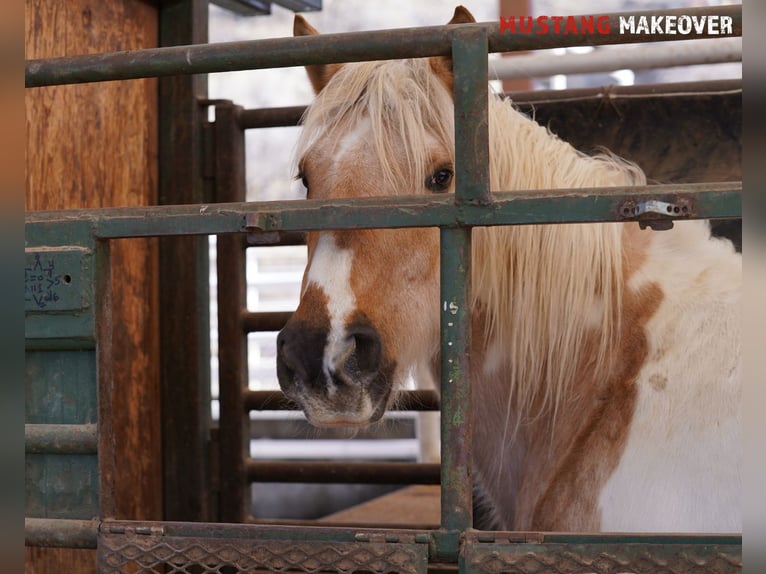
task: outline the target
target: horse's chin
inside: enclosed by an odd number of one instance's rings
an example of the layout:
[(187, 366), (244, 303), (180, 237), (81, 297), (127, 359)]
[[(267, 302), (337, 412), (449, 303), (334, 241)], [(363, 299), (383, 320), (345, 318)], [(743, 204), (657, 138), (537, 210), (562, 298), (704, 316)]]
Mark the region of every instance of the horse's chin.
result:
[(333, 428), (356, 429), (364, 428), (375, 422), (370, 420), (362, 421), (350, 420), (346, 419), (330, 420), (319, 420), (306, 417), (311, 425), (318, 428)]
[(314, 409), (308, 409), (304, 408), (304, 413), (309, 423), (313, 426), (319, 428), (337, 428), (360, 429), (371, 425), (379, 421), (385, 412), (385, 405), (381, 405), (373, 410), (364, 409), (358, 412), (343, 412), (330, 410), (322, 412), (318, 412)]

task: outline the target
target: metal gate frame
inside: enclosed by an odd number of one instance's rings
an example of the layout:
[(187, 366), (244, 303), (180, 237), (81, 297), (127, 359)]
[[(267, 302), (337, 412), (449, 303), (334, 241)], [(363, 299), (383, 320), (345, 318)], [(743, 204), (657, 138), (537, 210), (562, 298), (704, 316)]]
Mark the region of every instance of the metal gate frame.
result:
[[(741, 217), (741, 183), (669, 185), (490, 193), (488, 180), (487, 53), (573, 45), (672, 40), (677, 36), (605, 36), (503, 35), (496, 24), (475, 24), (168, 48), (31, 61), (26, 64), (26, 87), (58, 84), (282, 66), (452, 55), (455, 78), (456, 195), (452, 196), (382, 198), (350, 200), (240, 203), (38, 212), (26, 213), (27, 266), (43, 260), (58, 262), (62, 282), (47, 291), (59, 306), (27, 309), (27, 338), (71, 350), (81, 344), (95, 350), (96, 380), (81, 381), (98, 391), (98, 415), (95, 453), (92, 422), (60, 428), (44, 423), (26, 426), (26, 453), (47, 456), (88, 456), (98, 467), (97, 493), (99, 518), (90, 520), (89, 507), (76, 506), (65, 518), (26, 518), (26, 544), (98, 548), (100, 572), (153, 571), (161, 564), (177, 572), (193, 564), (205, 571), (246, 571), (425, 572), (429, 565), (450, 564), (465, 572), (617, 571), (654, 572), (737, 572), (741, 570), (741, 536), (597, 535), (472, 531), (470, 455), (469, 314), (471, 227), (492, 225), (647, 220), (635, 208), (640, 201), (657, 200), (679, 207), (676, 213), (648, 217), (662, 219)], [(115, 238), (423, 226), (439, 226), (441, 242), (442, 445), (441, 528), (425, 531), (113, 521), (112, 478), (116, 471), (111, 424), (110, 356), (109, 241)], [(736, 35), (741, 35), (741, 6), (643, 12), (647, 15), (724, 14), (732, 16)], [(78, 475), (66, 486), (77, 488)], [(611, 15), (612, 28), (617, 29), (617, 16)]]

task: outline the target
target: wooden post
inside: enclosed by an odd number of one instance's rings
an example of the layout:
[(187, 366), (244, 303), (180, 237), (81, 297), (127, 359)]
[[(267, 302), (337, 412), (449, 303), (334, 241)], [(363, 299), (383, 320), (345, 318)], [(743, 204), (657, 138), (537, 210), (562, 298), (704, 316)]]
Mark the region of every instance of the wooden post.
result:
[[(141, 80), (27, 89), (25, 94), (27, 149), (25, 210), (36, 210), (157, 204), (157, 80)], [(156, 239), (115, 241), (112, 251), (113, 317), (116, 328), (113, 335), (115, 404), (122, 407), (113, 414), (119, 470), (115, 478), (115, 517), (129, 519), (160, 519), (162, 515), (161, 456), (159, 409), (158, 285), (157, 281), (158, 251)], [(27, 0), (25, 4), (25, 39), (26, 59), (157, 47), (157, 6), (140, 0), (110, 0), (106, 2)], [(25, 569), (27, 573), (95, 572), (95, 551), (27, 547)]]

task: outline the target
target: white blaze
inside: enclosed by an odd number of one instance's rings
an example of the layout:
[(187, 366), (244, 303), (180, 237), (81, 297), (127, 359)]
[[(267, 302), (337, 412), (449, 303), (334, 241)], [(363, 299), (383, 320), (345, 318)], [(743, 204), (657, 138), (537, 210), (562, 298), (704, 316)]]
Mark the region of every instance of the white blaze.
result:
[(329, 373), (339, 366), (337, 362), (344, 359), (348, 345), (346, 341), (345, 324), (356, 305), (355, 297), (350, 285), (350, 277), (352, 262), (352, 251), (338, 247), (331, 232), (321, 232), (308, 270), (307, 285), (312, 285), (318, 288), (326, 295), (330, 325), (323, 361), (323, 369), (331, 395), (334, 390)]

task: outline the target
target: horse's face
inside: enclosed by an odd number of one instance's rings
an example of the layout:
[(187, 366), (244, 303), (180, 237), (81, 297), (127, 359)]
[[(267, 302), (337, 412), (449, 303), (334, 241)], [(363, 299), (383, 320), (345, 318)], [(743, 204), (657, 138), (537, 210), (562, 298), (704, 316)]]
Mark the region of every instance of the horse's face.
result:
[[(378, 420), (385, 411), (394, 385), (405, 378), (414, 363), (434, 357), (438, 344), (438, 292), (439, 248), (438, 229), (324, 231), (307, 234), (308, 258), (299, 306), (277, 339), (277, 374), (284, 393), (302, 407), (309, 421), (316, 426), (361, 426)], [(451, 142), (451, 95), (435, 61), (408, 75), (406, 63), (390, 63), (400, 67), (390, 70), (368, 64), (310, 67), (309, 75), (318, 97), (305, 121), (304, 130), (311, 130), (310, 142), (300, 146), (299, 171), (311, 199), (318, 199), (400, 195), (404, 193), (440, 193), (453, 191), (453, 146)], [(409, 104), (391, 100), (379, 89), (396, 81), (415, 83), (426, 74), (435, 76), (426, 93), (450, 113), (429, 111), (430, 117), (419, 116), (417, 122), (397, 111)], [(360, 87), (366, 73), (392, 75)], [(316, 33), (300, 18), (296, 20), (296, 34)], [(378, 93), (376, 102), (365, 102), (359, 110), (353, 107), (372, 92)], [(345, 74), (358, 93), (338, 79), (330, 79)], [(414, 87), (403, 87), (404, 93), (413, 94)]]

